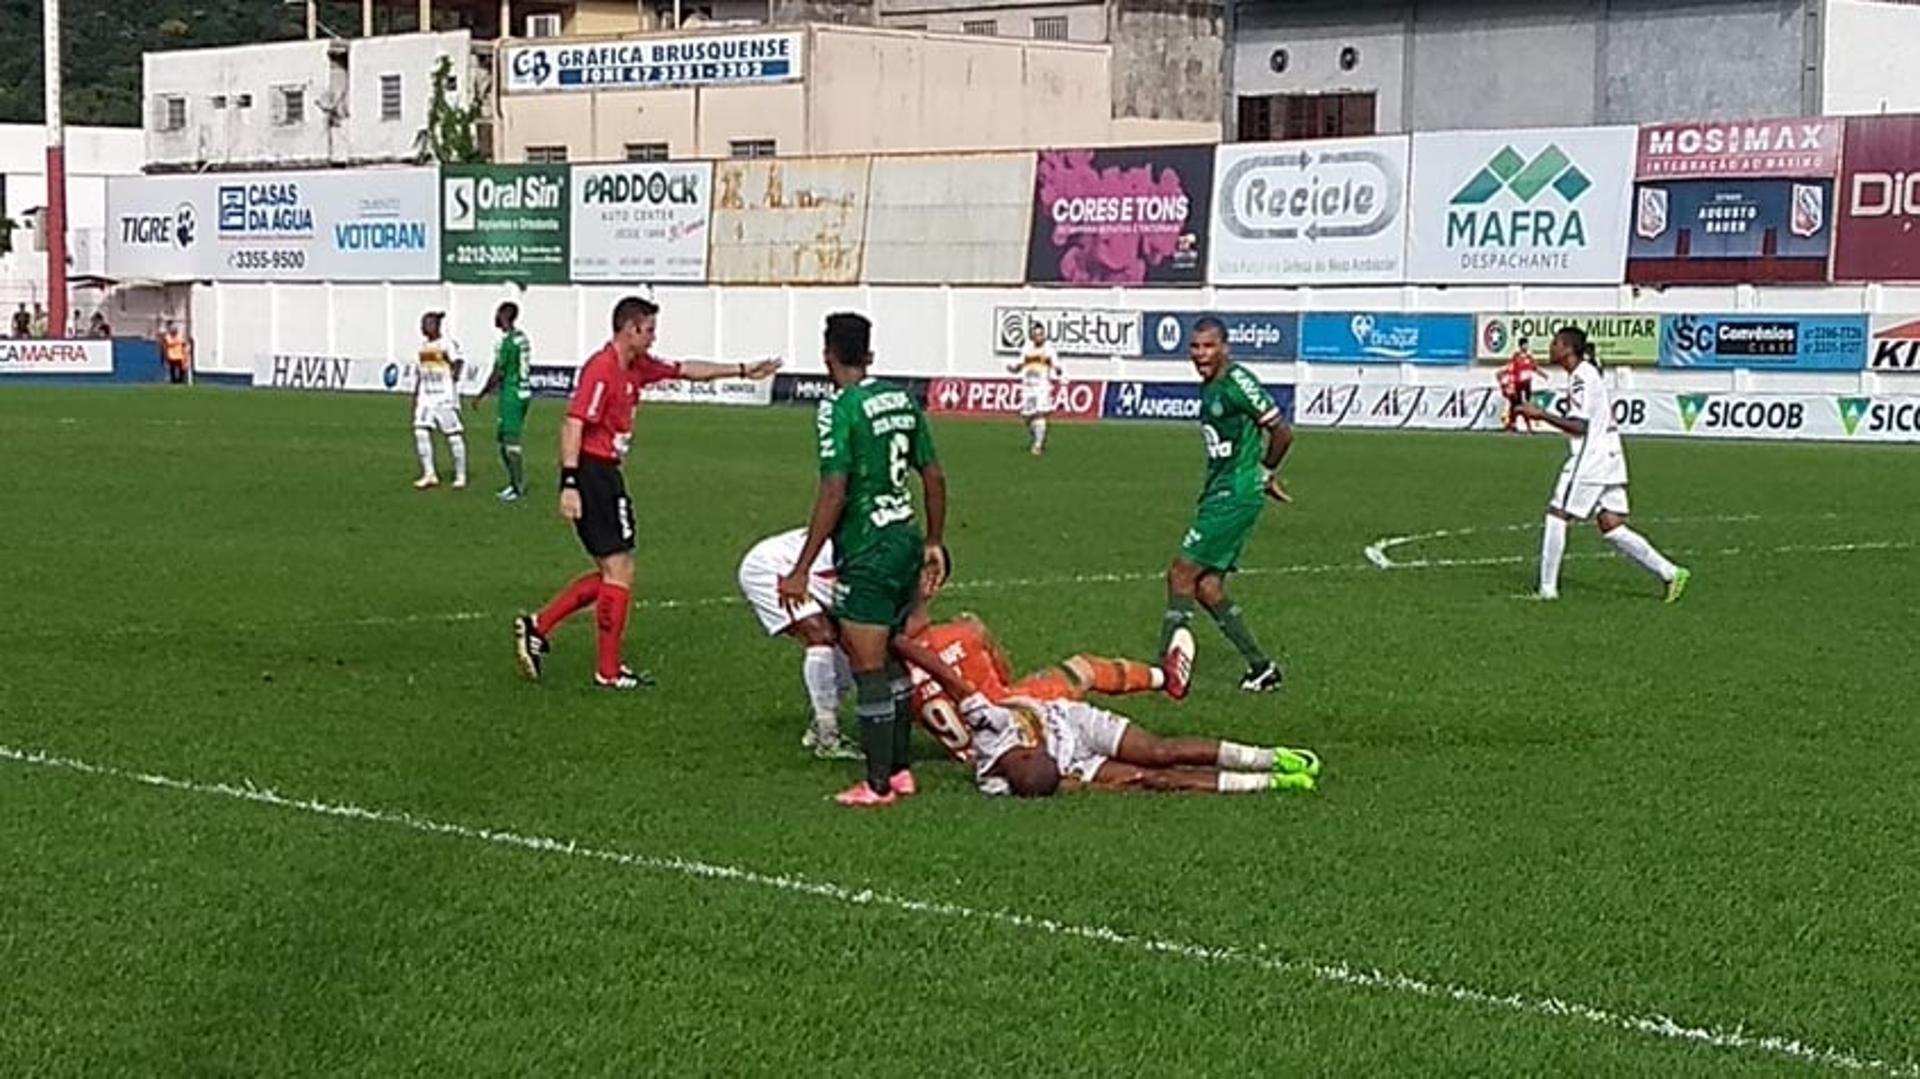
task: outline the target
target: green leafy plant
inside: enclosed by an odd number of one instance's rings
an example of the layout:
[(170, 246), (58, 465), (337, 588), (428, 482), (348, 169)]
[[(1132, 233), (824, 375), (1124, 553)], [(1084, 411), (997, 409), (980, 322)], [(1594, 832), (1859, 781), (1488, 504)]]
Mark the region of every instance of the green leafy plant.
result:
[(464, 105), (455, 99), (455, 81), (451, 58), (442, 55), (437, 62), (432, 79), (432, 90), (427, 123), (416, 138), (416, 146), (423, 159), (446, 164), (466, 164), (483, 162), (489, 159), (488, 148), (480, 144), (479, 127), (485, 108), (481, 95), (475, 94)]

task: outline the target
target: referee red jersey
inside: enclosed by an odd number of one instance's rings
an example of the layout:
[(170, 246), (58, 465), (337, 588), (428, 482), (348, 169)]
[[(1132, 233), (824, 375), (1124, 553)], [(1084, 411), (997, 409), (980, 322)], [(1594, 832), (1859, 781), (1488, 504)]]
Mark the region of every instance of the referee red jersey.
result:
[(589, 358), (582, 367), (566, 414), (583, 423), (581, 455), (614, 464), (622, 463), (630, 446), (634, 415), (644, 386), (681, 377), (680, 364), (643, 356), (630, 368), (623, 368), (613, 345), (609, 343)]

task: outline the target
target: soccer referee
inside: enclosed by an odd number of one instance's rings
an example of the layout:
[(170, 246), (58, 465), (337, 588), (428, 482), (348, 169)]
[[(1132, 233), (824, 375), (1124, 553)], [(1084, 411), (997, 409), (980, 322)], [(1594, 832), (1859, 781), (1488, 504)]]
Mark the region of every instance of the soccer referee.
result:
[(634, 573), (634, 519), (621, 468), (631, 444), (634, 415), (644, 386), (672, 379), (701, 382), (731, 377), (766, 379), (780, 367), (777, 360), (732, 364), (663, 361), (652, 356), (659, 307), (647, 298), (626, 297), (614, 305), (611, 340), (583, 364), (560, 433), (560, 514), (572, 524), (596, 568), (575, 579), (538, 613), (515, 619), (516, 658), (524, 676), (537, 681), (553, 630), (573, 614), (591, 605), (595, 608), (598, 644), (595, 684), (624, 691), (653, 684), (652, 676), (622, 663), (621, 650)]

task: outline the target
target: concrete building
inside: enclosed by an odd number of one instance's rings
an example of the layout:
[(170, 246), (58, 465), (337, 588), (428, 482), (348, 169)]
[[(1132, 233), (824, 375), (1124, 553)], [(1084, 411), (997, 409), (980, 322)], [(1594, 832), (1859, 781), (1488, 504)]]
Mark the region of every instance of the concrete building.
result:
[[(38, 124), (0, 124), (0, 213), (15, 222), (11, 254), (0, 257), (0, 304), (8, 316), (21, 303), (46, 303), (46, 239), (41, 227), (46, 198), (44, 129)], [(78, 279), (103, 273), (106, 223), (105, 176), (140, 174), (143, 159), (142, 132), (135, 128), (67, 127), (66, 138), (69, 276)], [(0, 320), (0, 333), (8, 327)]]
[(1242, 140), (1445, 129), (1633, 123), (1678, 118), (1723, 119), (1920, 109), (1920, 81), (1911, 77), (1913, 48), (1920, 39), (1920, 6), (1885, 0), (1234, 0), (1231, 16), (1231, 134)]
[(437, 33), (413, 33), (348, 40), (318, 39), (217, 48), (146, 53), (143, 59), (147, 164), (151, 171), (342, 165), (418, 160), (420, 135), (426, 124), (435, 67), (444, 56), (452, 63), (454, 101), (465, 103), (475, 93), (487, 94), (491, 73), (491, 46), (477, 48), (467, 30)]

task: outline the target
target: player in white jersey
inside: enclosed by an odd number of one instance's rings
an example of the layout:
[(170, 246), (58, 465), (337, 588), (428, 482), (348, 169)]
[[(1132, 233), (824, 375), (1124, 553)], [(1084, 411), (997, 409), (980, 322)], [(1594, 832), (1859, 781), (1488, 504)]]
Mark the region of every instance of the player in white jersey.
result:
[(1031, 435), (1030, 451), (1033, 456), (1044, 454), (1047, 431), (1047, 417), (1053, 411), (1061, 384), (1064, 380), (1054, 349), (1048, 342), (1045, 327), (1036, 321), (1030, 326), (1028, 343), (1024, 348), (1020, 360), (1009, 366), (1008, 370), (1019, 375), (1021, 384), (1021, 415), (1025, 419)]
[(789, 636), (803, 647), (802, 677), (813, 711), (813, 721), (801, 744), (822, 759), (861, 759), (857, 749), (841, 744), (838, 717), (840, 699), (853, 687), (851, 669), (838, 644), (836, 628), (826, 612), (833, 602), (836, 576), (831, 540), (825, 546), (808, 574), (808, 601), (789, 608), (783, 605), (778, 594), (778, 581), (794, 569), (806, 543), (806, 529), (795, 529), (760, 540), (746, 554), (739, 565), (737, 578), (741, 593), (769, 636)]
[(1672, 562), (1626, 524), (1629, 512), (1627, 463), (1605, 380), (1584, 330), (1567, 326), (1558, 331), (1551, 342), (1550, 358), (1570, 375), (1569, 387), (1556, 406), (1557, 416), (1528, 401), (1517, 407), (1519, 414), (1548, 424), (1569, 435), (1569, 455), (1554, 488), (1545, 519), (1540, 564), (1539, 599), (1557, 599), (1560, 567), (1565, 548), (1568, 520), (1594, 520), (1603, 538), (1620, 553), (1664, 582), (1666, 602), (1676, 602), (1687, 587), (1691, 571)]
[(429, 311), (422, 315), (420, 326), (423, 339), (417, 353), (413, 424), (421, 474), (413, 486), (423, 491), (439, 484), (431, 432), (437, 428), (448, 441), (454, 468), (453, 488), (462, 490), (467, 484), (467, 450), (463, 435), (459, 380), (465, 361), (456, 342), (442, 336), (443, 312)]
[(996, 708), (972, 711), (967, 718), (973, 730), (973, 760), (978, 788), (990, 795), (1049, 796), (1062, 786), (1112, 790), (1177, 791), (1226, 794), (1315, 789), (1322, 763), (1309, 751), (1279, 747), (1261, 747), (1207, 738), (1153, 736), (1126, 718), (1080, 701), (1009, 697)]

